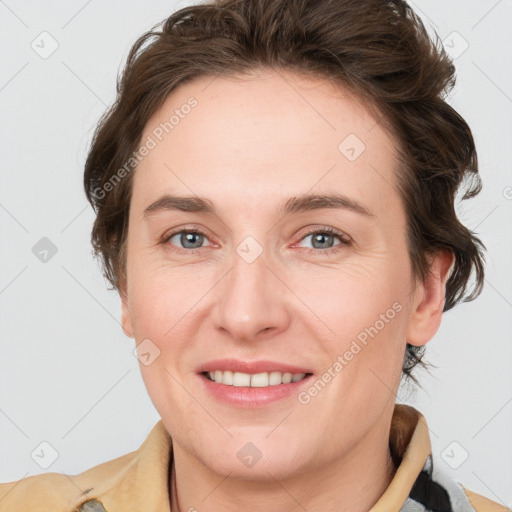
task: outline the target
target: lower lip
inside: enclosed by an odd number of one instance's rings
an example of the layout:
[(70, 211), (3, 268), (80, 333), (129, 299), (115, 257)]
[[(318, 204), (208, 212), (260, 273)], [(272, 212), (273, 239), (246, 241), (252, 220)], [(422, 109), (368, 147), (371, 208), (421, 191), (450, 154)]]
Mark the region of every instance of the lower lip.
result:
[(283, 399), (296, 396), (300, 388), (308, 384), (312, 376), (310, 374), (300, 381), (264, 387), (257, 387), (237, 386), (220, 384), (210, 380), (204, 374), (198, 374), (207, 391), (217, 399), (234, 406), (245, 408), (252, 408), (263, 407)]

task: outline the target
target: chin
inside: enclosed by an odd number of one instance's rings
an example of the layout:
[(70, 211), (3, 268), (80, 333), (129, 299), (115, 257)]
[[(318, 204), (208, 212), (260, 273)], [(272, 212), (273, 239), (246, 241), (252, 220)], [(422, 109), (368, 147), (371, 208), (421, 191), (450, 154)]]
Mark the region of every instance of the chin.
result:
[(307, 471), (310, 466), (309, 461), (305, 456), (304, 450), (299, 448), (293, 449), (293, 444), (289, 443), (263, 441), (260, 436), (253, 442), (236, 437), (225, 445), (217, 445), (217, 449), (212, 452), (204, 447), (199, 448), (201, 455), (198, 459), (213, 472), (231, 478), (239, 480), (267, 481), (276, 479), (283, 480)]

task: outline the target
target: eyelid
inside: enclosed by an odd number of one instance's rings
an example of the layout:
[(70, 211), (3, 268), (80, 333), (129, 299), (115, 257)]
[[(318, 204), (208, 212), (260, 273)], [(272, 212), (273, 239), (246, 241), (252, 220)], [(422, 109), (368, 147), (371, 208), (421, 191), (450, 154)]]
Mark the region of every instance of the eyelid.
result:
[[(329, 226), (317, 225), (305, 228), (307, 231), (302, 231), (298, 239), (292, 246), (300, 242), (305, 238), (310, 235), (318, 233), (325, 233), (337, 237), (340, 241), (340, 243), (330, 248), (323, 249), (307, 248), (303, 248), (307, 253), (326, 254), (337, 251), (340, 246), (349, 245), (352, 241), (351, 237), (340, 231)], [(191, 226), (180, 226), (164, 234), (160, 243), (165, 245), (175, 236), (183, 232), (190, 233), (195, 233), (203, 236), (211, 242), (209, 232), (204, 228), (199, 228)], [(178, 247), (173, 245), (171, 250), (183, 253), (192, 254), (208, 247), (201, 247), (189, 249)], [(213, 246), (218, 245), (213, 242)]]
[[(199, 228), (192, 226), (188, 226), (186, 225), (177, 227), (166, 232), (162, 237), (159, 243), (164, 245), (169, 243), (170, 239), (179, 234), (183, 232), (200, 234), (210, 241), (211, 236), (208, 230), (204, 228)], [(207, 247), (202, 247), (191, 249), (187, 249), (179, 247), (173, 245), (173, 250), (180, 252), (193, 253)], [(212, 241), (213, 246), (218, 245), (213, 242)]]
[(298, 241), (303, 240), (306, 236), (317, 233), (327, 233), (331, 235), (337, 236), (342, 242), (349, 243), (352, 239), (347, 235), (343, 232), (329, 226), (316, 225), (306, 228), (305, 227), (306, 231), (301, 233)]

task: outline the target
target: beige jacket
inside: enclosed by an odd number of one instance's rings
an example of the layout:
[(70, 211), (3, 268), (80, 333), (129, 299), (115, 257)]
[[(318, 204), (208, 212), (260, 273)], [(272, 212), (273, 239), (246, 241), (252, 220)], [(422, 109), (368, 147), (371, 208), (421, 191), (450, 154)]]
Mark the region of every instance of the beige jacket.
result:
[[(32, 476), (13, 482), (0, 484), (0, 512), (170, 512), (168, 485), (168, 473), (172, 456), (172, 441), (161, 419), (154, 427), (138, 450), (101, 464), (76, 475), (49, 473)], [(472, 492), (438, 471), (433, 478), (431, 447), (428, 427), (422, 414), (412, 407), (396, 404), (390, 434), (390, 446), (393, 457), (399, 464), (397, 471), (391, 483), (370, 512), (411, 512), (435, 510), (446, 512), (504, 512), (512, 510), (485, 497)]]

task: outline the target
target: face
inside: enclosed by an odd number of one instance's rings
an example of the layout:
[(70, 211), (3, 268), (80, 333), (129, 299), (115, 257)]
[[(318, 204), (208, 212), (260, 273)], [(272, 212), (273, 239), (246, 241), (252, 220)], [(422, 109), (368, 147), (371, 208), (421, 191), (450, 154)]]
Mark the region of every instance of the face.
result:
[[(129, 218), (126, 295), (123, 299), (123, 330), (149, 353), (139, 366), (147, 389), (176, 446), (210, 470), (238, 477), (265, 478), (267, 470), (278, 479), (310, 470), (353, 453), (354, 447), (383, 429), (393, 407), (407, 341), (419, 345), (431, 338), (438, 326), (442, 295), (413, 280), (406, 242), (406, 218), (396, 187), (397, 156), (394, 139), (357, 98), (325, 81), (300, 78), (292, 73), (269, 73), (250, 78), (200, 78), (175, 90), (146, 126), (142, 141), (156, 142), (135, 171)], [(220, 359), (248, 362), (267, 361), (260, 367), (231, 367), (249, 375), (282, 369), (286, 373), (307, 373), (301, 381), (266, 386), (264, 374), (252, 382), (264, 386), (248, 388), (245, 374), (234, 378), (240, 386), (229, 385), (229, 374), (222, 374), (225, 383), (208, 381), (202, 370), (222, 370)], [(253, 467), (243, 461), (246, 456), (261, 457)], [(172, 200), (164, 196), (194, 198), (196, 203)], [(272, 382), (282, 382), (282, 374), (273, 373)], [(326, 200), (326, 196), (344, 197), (344, 201)]]

